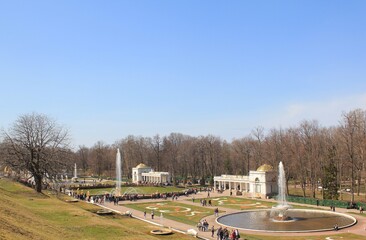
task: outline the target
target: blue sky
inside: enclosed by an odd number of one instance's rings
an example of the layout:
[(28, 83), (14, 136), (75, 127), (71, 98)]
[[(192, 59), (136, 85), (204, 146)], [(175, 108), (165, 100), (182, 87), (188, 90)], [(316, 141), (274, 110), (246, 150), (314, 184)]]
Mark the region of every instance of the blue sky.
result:
[(342, 112), (366, 107), (366, 1), (156, 1), (86, 1), (0, 1), (0, 81), (1, 85), (0, 104), (0, 128), (8, 128), (19, 115), (34, 112), (47, 114), (69, 129), (75, 146), (83, 144), (91, 146), (99, 139), (109, 144), (128, 135), (152, 136), (156, 134), (166, 135), (172, 132), (179, 132), (195, 136), (210, 134), (220, 136), (228, 141), (245, 136), (255, 127), (262, 126), (266, 129), (293, 126), (305, 119), (316, 119), (324, 126), (338, 125)]

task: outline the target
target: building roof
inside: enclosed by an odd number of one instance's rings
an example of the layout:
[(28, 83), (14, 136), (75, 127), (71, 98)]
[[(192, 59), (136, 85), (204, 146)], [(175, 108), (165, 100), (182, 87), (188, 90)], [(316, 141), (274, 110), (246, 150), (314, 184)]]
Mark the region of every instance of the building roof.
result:
[(274, 170), (272, 166), (267, 164), (264, 164), (259, 167), (258, 168), (256, 171), (263, 172), (267, 172), (272, 171)]
[(140, 164), (135, 167), (138, 168), (151, 168), (143, 163), (140, 163)]

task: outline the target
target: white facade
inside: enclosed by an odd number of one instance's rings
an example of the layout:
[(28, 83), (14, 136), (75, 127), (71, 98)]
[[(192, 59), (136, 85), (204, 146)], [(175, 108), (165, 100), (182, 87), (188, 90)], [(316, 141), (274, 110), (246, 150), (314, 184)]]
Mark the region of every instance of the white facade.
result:
[(250, 171), (249, 176), (237, 175), (223, 175), (214, 177), (214, 190), (224, 190), (228, 189), (230, 190), (239, 191), (246, 195), (250, 197), (257, 197), (264, 198), (268, 196), (276, 194), (278, 192), (277, 179), (277, 171), (276, 173), (270, 165), (264, 164), (255, 171)]
[(145, 164), (142, 163), (140, 164), (134, 168), (132, 168), (132, 182), (137, 184), (146, 183), (163, 184), (167, 184), (171, 183), (171, 177), (169, 172), (155, 172), (152, 168), (145, 165)]

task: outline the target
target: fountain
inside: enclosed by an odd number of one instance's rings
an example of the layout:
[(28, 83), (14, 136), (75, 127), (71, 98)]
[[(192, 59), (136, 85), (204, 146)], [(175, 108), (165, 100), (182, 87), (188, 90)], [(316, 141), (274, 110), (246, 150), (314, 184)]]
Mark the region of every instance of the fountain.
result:
[(144, 191), (140, 189), (132, 187), (128, 187), (124, 192), (122, 195), (129, 195), (134, 194), (132, 195), (136, 194), (139, 195), (137, 194), (142, 194), (140, 195), (144, 194)]
[(163, 226), (163, 222), (164, 216), (163, 218), (163, 213), (161, 213), (160, 216), (160, 224), (163, 228), (164, 224)]
[(357, 221), (354, 217), (340, 213), (321, 210), (295, 209), (291, 209), (291, 206), (287, 202), (286, 197), (285, 170), (281, 161), (278, 168), (278, 190), (277, 205), (270, 209), (254, 210), (249, 210), (221, 216), (216, 219), (216, 222), (227, 227), (236, 228), (243, 230), (270, 232), (309, 232), (328, 231), (333, 230), (335, 225), (339, 226), (339, 229), (353, 226)]
[(282, 162), (279, 163), (278, 174), (278, 193), (277, 200), (278, 204), (272, 208), (271, 214), (270, 214), (273, 221), (290, 221), (294, 220), (290, 217), (286, 215), (288, 210), (291, 206), (287, 204), (286, 193), (286, 181), (284, 168)]
[(75, 162), (74, 167), (74, 177), (72, 177), (72, 181), (74, 182), (78, 182), (77, 173), (77, 166)]
[(121, 196), (121, 177), (122, 173), (121, 166), (122, 165), (121, 160), (121, 156), (119, 148), (117, 149), (116, 160), (116, 187), (115, 196)]
[(163, 213), (161, 213), (160, 216), (160, 223), (161, 229), (157, 229), (150, 231), (152, 234), (157, 235), (167, 235), (172, 234), (172, 230), (168, 228), (164, 227), (163, 223), (164, 217), (163, 218)]

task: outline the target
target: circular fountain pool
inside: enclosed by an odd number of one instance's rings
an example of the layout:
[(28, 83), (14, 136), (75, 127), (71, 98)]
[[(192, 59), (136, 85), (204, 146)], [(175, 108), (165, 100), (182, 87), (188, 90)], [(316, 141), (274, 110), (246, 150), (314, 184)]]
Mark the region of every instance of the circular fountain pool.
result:
[(218, 223), (226, 226), (244, 230), (276, 232), (312, 232), (333, 230), (335, 225), (338, 225), (339, 229), (349, 227), (355, 224), (358, 221), (353, 217), (345, 214), (327, 211), (318, 210), (292, 209), (287, 210), (287, 216), (291, 218), (291, 221), (275, 221), (271, 216), (271, 209), (265, 209), (263, 210), (257, 210), (240, 212), (222, 216), (216, 219)]

